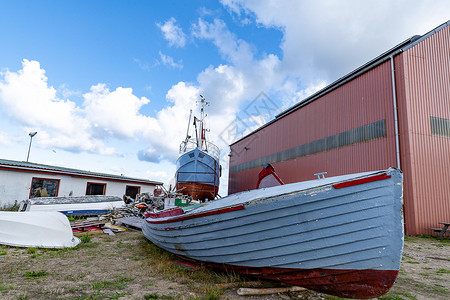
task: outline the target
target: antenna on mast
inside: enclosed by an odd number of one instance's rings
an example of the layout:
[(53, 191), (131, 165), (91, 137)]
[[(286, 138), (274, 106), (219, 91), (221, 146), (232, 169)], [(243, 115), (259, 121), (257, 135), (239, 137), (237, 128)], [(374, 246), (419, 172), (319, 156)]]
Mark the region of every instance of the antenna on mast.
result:
[(203, 95), (200, 95), (201, 99), (201, 118), (203, 121), (204, 115), (204, 107), (210, 104), (208, 103), (210, 102), (207, 102)]
[(203, 95), (200, 94), (201, 102), (201, 116), (199, 122), (200, 120), (201, 125), (200, 129), (201, 133), (200, 134), (201, 138), (201, 142), (199, 146), (199, 147), (204, 148), (202, 147), (205, 143), (205, 150), (207, 150), (206, 139), (206, 130), (204, 124), (204, 120), (206, 116), (204, 112), (204, 107), (210, 104), (207, 102)]

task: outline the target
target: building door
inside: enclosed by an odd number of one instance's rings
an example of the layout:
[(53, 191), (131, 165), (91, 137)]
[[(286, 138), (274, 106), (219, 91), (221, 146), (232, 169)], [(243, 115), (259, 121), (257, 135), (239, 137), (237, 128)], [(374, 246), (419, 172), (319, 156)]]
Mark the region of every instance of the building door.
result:
[(140, 190), (140, 187), (138, 186), (126, 186), (126, 188), (125, 195), (131, 197), (132, 199), (136, 199), (136, 195), (139, 194)]

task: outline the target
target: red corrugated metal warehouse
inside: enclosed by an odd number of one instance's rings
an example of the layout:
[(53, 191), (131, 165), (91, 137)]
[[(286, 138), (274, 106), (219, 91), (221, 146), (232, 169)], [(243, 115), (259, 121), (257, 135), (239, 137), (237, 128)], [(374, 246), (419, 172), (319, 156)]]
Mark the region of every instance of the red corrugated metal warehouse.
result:
[(264, 163), (271, 163), (281, 178), (287, 183), (314, 179), (314, 173), (327, 172), (327, 176), (332, 176), (398, 167), (404, 172), (404, 212), (406, 233), (413, 235), (422, 234), (431, 234), (430, 227), (437, 227), (439, 222), (450, 222), (450, 20), (425, 35), (412, 37), (280, 114), (272, 121), (230, 145), (229, 194), (255, 188), (261, 167)]

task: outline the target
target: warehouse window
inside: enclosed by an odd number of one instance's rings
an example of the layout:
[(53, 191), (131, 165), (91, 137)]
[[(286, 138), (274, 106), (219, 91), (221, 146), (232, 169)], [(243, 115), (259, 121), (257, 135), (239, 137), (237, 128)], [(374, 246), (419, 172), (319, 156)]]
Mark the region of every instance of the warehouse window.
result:
[(309, 155), (342, 147), (357, 143), (369, 141), (374, 139), (381, 138), (386, 136), (386, 123), (384, 119), (376, 122), (372, 123), (346, 131), (314, 141), (292, 148), (264, 157), (237, 165), (232, 167), (232, 173), (239, 172), (261, 166), (268, 163), (275, 163), (292, 159)]
[(105, 195), (106, 185), (105, 183), (94, 183), (88, 182), (87, 184), (86, 195)]
[(450, 121), (449, 119), (441, 118), (430, 116), (430, 119), (431, 133), (435, 135), (444, 136), (450, 137)]
[(140, 190), (140, 187), (138, 186), (128, 186), (127, 184), (126, 188), (125, 195), (130, 197), (134, 199), (136, 199), (136, 195), (139, 194)]
[(56, 179), (36, 178), (32, 177), (32, 181), (30, 193), (30, 198), (43, 197), (56, 197), (58, 194), (59, 182), (60, 181)]

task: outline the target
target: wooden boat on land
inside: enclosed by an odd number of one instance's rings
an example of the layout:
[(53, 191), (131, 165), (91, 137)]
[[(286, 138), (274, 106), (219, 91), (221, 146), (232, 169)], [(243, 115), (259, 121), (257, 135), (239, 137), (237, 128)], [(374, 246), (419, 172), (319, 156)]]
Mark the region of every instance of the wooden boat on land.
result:
[(42, 197), (24, 200), (20, 203), (21, 205), (18, 211), (49, 211), (60, 212), (69, 216), (81, 216), (105, 214), (116, 208), (124, 207), (124, 200), (116, 196), (94, 195), (86, 195), (84, 196), (52, 197)]
[(221, 173), (221, 167), (219, 163), (220, 151), (218, 147), (207, 140), (206, 136), (205, 119), (204, 107), (208, 104), (201, 94), (201, 115), (199, 119), (194, 116), (194, 138), (189, 133), (190, 117), (189, 119), (186, 139), (180, 144), (180, 155), (177, 161), (177, 169), (175, 177), (176, 181), (176, 188), (179, 192), (190, 196), (195, 200), (213, 200), (217, 195), (219, 187), (219, 180)]
[(73, 236), (72, 228), (66, 216), (58, 212), (0, 212), (0, 244), (12, 246), (23, 247), (58, 248), (74, 247), (80, 243), (79, 239)]
[(354, 298), (374, 298), (382, 295), (390, 289), (396, 280), (400, 267), (403, 245), (402, 190), (402, 172), (396, 169), (347, 175), (271, 187), (238, 193), (192, 208), (177, 208), (150, 214), (143, 224), (143, 235), (159, 247), (190, 260), (202, 262), (208, 266), (229, 270), (267, 280), (273, 280), (341, 297)]

